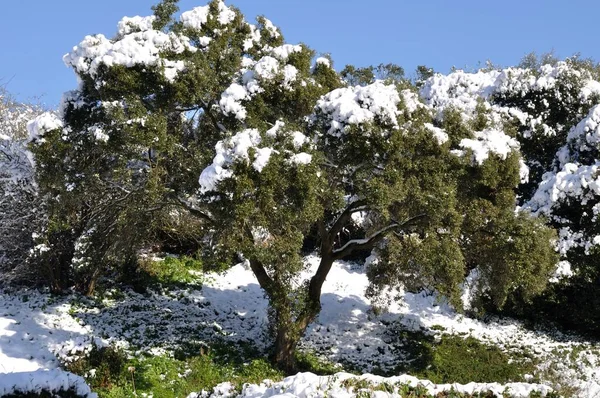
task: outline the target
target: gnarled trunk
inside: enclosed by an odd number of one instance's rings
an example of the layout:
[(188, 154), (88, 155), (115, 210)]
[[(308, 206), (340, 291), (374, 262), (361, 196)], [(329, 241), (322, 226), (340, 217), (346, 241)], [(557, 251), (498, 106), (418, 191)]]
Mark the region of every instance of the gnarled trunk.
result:
[(303, 336), (307, 328), (315, 319), (318, 315), (321, 309), (321, 288), (333, 263), (333, 258), (330, 256), (323, 256), (318, 270), (311, 279), (307, 289), (306, 300), (302, 303), (303, 307), (298, 316), (294, 318), (291, 313), (292, 313), (291, 303), (287, 302), (283, 305), (278, 305), (272, 301), (272, 305), (275, 312), (276, 326), (276, 335), (274, 351), (274, 362), (281, 369), (290, 374), (297, 370), (295, 358), (295, 354), (298, 343)]

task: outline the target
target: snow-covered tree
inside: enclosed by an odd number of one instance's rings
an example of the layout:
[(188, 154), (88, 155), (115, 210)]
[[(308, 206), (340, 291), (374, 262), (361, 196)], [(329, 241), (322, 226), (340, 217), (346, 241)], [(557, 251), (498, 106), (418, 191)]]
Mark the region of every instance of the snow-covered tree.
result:
[(27, 149), (28, 134), (26, 126), (28, 121), (42, 112), (38, 107), (17, 102), (5, 91), (1, 89), (0, 94), (0, 258), (1, 280), (13, 280), (16, 275), (22, 279), (32, 277), (33, 273), (26, 273), (24, 265), (30, 250), (33, 246), (33, 234), (39, 226), (44, 216), (43, 206), (38, 197), (34, 173), (35, 166), (32, 153)]
[(596, 300), (600, 274), (600, 267), (596, 259), (600, 242), (600, 228), (596, 218), (600, 208), (598, 184), (600, 107), (600, 68), (592, 62), (575, 57), (564, 61), (538, 62), (530, 55), (520, 67), (469, 73), (458, 71), (445, 76), (437, 75), (426, 81), (421, 92), (427, 103), (439, 109), (459, 109), (464, 118), (473, 118), (477, 107), (487, 110), (487, 118), (502, 123), (519, 144), (528, 173), (519, 188), (521, 210), (541, 217), (558, 230), (557, 250), (562, 257), (552, 281), (562, 281), (548, 300), (548, 316), (559, 320), (571, 327), (600, 328), (600, 318), (595, 306), (589, 304)]
[[(531, 216), (514, 214), (516, 188), (523, 170), (516, 141), (483, 116), (467, 123), (449, 111), (438, 121), (436, 109), (421, 102), (411, 83), (401, 80), (402, 70), (392, 65), (357, 70), (349, 68), (343, 79), (333, 68), (330, 57), (318, 57), (304, 45), (285, 44), (281, 31), (261, 16), (255, 25), (246, 22), (239, 11), (216, 0), (175, 17), (175, 1), (166, 1), (155, 7), (155, 16), (123, 18), (113, 39), (100, 35), (86, 37), (64, 60), (79, 76), (80, 88), (65, 95), (60, 120), (38, 119), (32, 126), (41, 189), (50, 197), (50, 224), (47, 236), (48, 260), (71, 273), (93, 276), (103, 263), (131, 259), (158, 211), (185, 211), (201, 220), (214, 261), (229, 263), (236, 257), (246, 260), (271, 303), (275, 336), (275, 361), (286, 370), (294, 367), (294, 350), (304, 331), (320, 312), (321, 289), (334, 261), (374, 249), (378, 258), (369, 268), (374, 293), (379, 286), (401, 283), (438, 290), (459, 308), (459, 287), (470, 264), (477, 262), (485, 279), (495, 284), (490, 293), (500, 307), (510, 294), (539, 294), (556, 261), (550, 243), (552, 232)], [(315, 236), (321, 260), (317, 270), (307, 270), (301, 254), (308, 236)], [(496, 254), (495, 259), (486, 258), (485, 251)], [(346, 233), (350, 228), (356, 231), (350, 239)], [(345, 83), (355, 77), (357, 86)]]

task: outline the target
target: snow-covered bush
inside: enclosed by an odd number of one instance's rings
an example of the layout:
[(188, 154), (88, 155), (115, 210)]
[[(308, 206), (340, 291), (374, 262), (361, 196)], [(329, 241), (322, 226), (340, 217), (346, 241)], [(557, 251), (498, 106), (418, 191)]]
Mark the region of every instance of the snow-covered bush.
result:
[(477, 109), (485, 110), (485, 118), (505, 132), (517, 142), (523, 157), (523, 179), (518, 189), (520, 210), (539, 217), (558, 230), (556, 249), (561, 259), (552, 278), (555, 285), (542, 305), (548, 316), (559, 320), (570, 327), (587, 329), (600, 327), (600, 314), (592, 308), (598, 308), (596, 291), (600, 275), (600, 267), (596, 259), (600, 242), (600, 224), (597, 217), (600, 207), (599, 173), (600, 99), (600, 67), (589, 60), (574, 58), (547, 64), (534, 62), (530, 56), (521, 67), (498, 70), (483, 70), (473, 73), (458, 71), (445, 75), (437, 74), (425, 81), (420, 93), (429, 105), (438, 110), (438, 119), (443, 120), (446, 109), (458, 109), (465, 120), (477, 120)]
[(97, 394), (92, 392), (83, 377), (58, 369), (48, 371), (40, 370), (32, 372), (21, 372), (0, 374), (0, 395), (4, 397), (44, 397), (87, 398), (97, 398)]
[(0, 273), (0, 279), (7, 280), (15, 277), (24, 278), (34, 278), (36, 272), (27, 272), (24, 266), (27, 257), (34, 244), (33, 234), (40, 225), (44, 217), (44, 208), (39, 196), (35, 179), (35, 164), (32, 153), (28, 149), (27, 122), (41, 112), (37, 107), (16, 102), (4, 91), (0, 91)]

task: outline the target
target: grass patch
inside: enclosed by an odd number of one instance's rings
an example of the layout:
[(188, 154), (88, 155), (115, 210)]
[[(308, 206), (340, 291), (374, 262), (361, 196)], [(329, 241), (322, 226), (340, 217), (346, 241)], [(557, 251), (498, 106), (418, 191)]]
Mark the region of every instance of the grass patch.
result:
[[(422, 385), (412, 386), (400, 383), (375, 383), (370, 380), (349, 378), (341, 382), (341, 386), (351, 391), (352, 395), (358, 398), (372, 398), (377, 396), (377, 392), (382, 392), (390, 394), (394, 394), (401, 397), (416, 398), (490, 398), (497, 396), (490, 391), (479, 392), (474, 394), (462, 393), (452, 389), (446, 391), (440, 392), (435, 395), (428, 393), (427, 388)], [(538, 392), (533, 392), (530, 395), (531, 398), (540, 398), (543, 396)], [(560, 396), (552, 392), (545, 396), (545, 398), (557, 398)], [(502, 396), (506, 398), (510, 398), (512, 396), (506, 391)]]
[(120, 282), (132, 287), (135, 292), (144, 293), (148, 287), (183, 287), (187, 285), (201, 285), (205, 279), (202, 261), (188, 256), (182, 256), (180, 257), (168, 257), (158, 260), (148, 258), (140, 259), (137, 264), (123, 267), (119, 279)]
[(94, 347), (87, 356), (66, 365), (68, 370), (84, 377), (92, 389), (99, 394), (99, 398), (123, 398), (146, 393), (158, 397), (172, 398), (186, 396), (193, 392), (205, 390), (210, 391), (218, 384), (229, 380), (239, 392), (244, 383), (258, 383), (265, 379), (280, 380), (284, 375), (264, 359), (255, 359), (244, 362), (232, 360), (232, 355), (224, 357), (225, 346), (218, 349), (206, 350), (202, 355), (180, 355), (176, 357), (164, 356), (153, 356), (134, 358), (128, 358), (123, 351), (110, 347)]
[(533, 358), (528, 356), (524, 353), (519, 356), (512, 356), (495, 346), (487, 345), (472, 337), (463, 338), (459, 336), (442, 336), (441, 341), (432, 346), (431, 362), (427, 368), (418, 375), (437, 383), (457, 382), (465, 384), (471, 382), (497, 382), (502, 383), (524, 381), (523, 375), (532, 373), (536, 370)]
[(321, 358), (312, 352), (308, 351), (298, 351), (295, 356), (297, 367), (299, 372), (310, 372), (319, 375), (330, 375), (345, 370), (342, 366), (331, 362)]
[(183, 284), (191, 284), (201, 282), (202, 280), (203, 265), (201, 261), (187, 256), (180, 257), (167, 257), (160, 261), (152, 260), (142, 261), (139, 267), (150, 275), (155, 281), (164, 285)]
[(536, 368), (535, 359), (526, 352), (510, 354), (495, 346), (485, 344), (474, 338), (451, 335), (442, 335), (437, 337), (421, 332), (401, 330), (398, 334), (399, 346), (404, 347), (398, 354), (404, 357), (403, 364), (394, 370), (394, 374), (406, 373), (438, 383), (496, 382), (501, 383), (525, 381), (524, 374), (534, 374)]

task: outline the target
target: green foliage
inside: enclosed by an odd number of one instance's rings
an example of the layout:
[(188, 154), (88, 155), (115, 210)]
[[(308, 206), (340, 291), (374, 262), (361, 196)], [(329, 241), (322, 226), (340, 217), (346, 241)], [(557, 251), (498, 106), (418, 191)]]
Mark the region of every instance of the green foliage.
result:
[(396, 353), (404, 358), (403, 364), (390, 374), (407, 373), (414, 376), (430, 380), (435, 383), (458, 383), (465, 384), (471, 382), (495, 382), (502, 383), (524, 381), (524, 375), (534, 373), (536, 366), (536, 360), (526, 352), (507, 351), (493, 345), (489, 345), (469, 336), (448, 335), (443, 333), (432, 335), (417, 331), (409, 331), (402, 329), (397, 329), (391, 337), (403, 343), (404, 349)]
[(203, 265), (201, 261), (194, 258), (185, 256), (179, 257), (172, 257), (168, 256), (160, 260), (147, 259), (140, 262), (137, 272), (145, 274), (149, 284), (160, 284), (164, 286), (184, 285), (185, 284), (202, 283), (202, 277), (200, 274), (203, 270)]
[(297, 351), (296, 354), (296, 359), (298, 371), (303, 372), (310, 372), (319, 375), (330, 375), (338, 372), (342, 370), (341, 366), (339, 364), (335, 364), (328, 361), (319, 357), (315, 353), (307, 351)]
[[(368, 380), (355, 378), (350, 378), (342, 381), (342, 386), (347, 389), (351, 390), (354, 395), (358, 398), (368, 398), (375, 397), (377, 392), (381, 391), (390, 394), (394, 393), (401, 397), (420, 398), (491, 398), (497, 396), (490, 391), (480, 392), (473, 394), (462, 393), (457, 391), (452, 388), (448, 390), (440, 392), (435, 395), (429, 394), (427, 388), (420, 384), (416, 386), (412, 386), (407, 384), (398, 383), (394, 384), (382, 383), (375, 383)], [(551, 393), (545, 396), (549, 398), (554, 398), (559, 396)], [(510, 398), (511, 396), (506, 392), (502, 397)], [(531, 397), (536, 397), (541, 396), (534, 393)]]
[(398, 83), (404, 80), (404, 69), (398, 65), (389, 63), (391, 64), (380, 64), (376, 66), (360, 67), (358, 68), (352, 65), (346, 65), (345, 67), (340, 73), (341, 78), (349, 85), (366, 85), (374, 83), (377, 80), (382, 80), (391, 83)]
[[(92, 390), (101, 389), (109, 389), (116, 385), (122, 383), (126, 371), (128, 360), (126, 354), (121, 350), (112, 346), (104, 347), (98, 347), (94, 344), (87, 355), (66, 364), (66, 369), (71, 372), (86, 377)], [(88, 377), (85, 376), (90, 374), (91, 369), (95, 375)]]
[(167, 398), (186, 396), (192, 392), (209, 391), (218, 384), (229, 380), (239, 392), (244, 383), (259, 383), (266, 379), (279, 380), (284, 376), (263, 359), (251, 359), (244, 362), (230, 361), (231, 355), (240, 355), (233, 349), (224, 345), (214, 351), (206, 347), (192, 356), (182, 357), (178, 359), (166, 356), (156, 356), (133, 358), (126, 358), (121, 351), (111, 348), (95, 348), (85, 357), (67, 365), (70, 371), (84, 376), (91, 387), (101, 397), (120, 398), (144, 393)]
[(507, 353), (498, 347), (486, 345), (471, 337), (449, 336), (442, 335), (441, 340), (432, 346), (430, 361), (427, 368), (415, 374), (419, 377), (425, 378), (436, 383), (452, 383), (456, 382), (464, 384), (471, 382), (497, 382), (502, 383), (524, 381), (523, 375), (530, 374), (535, 370), (535, 362), (524, 353), (516, 357)]
[(180, 9), (177, 5), (179, 0), (164, 0), (152, 7), (156, 19), (153, 24), (153, 29), (161, 30), (165, 28), (171, 22), (173, 15)]

